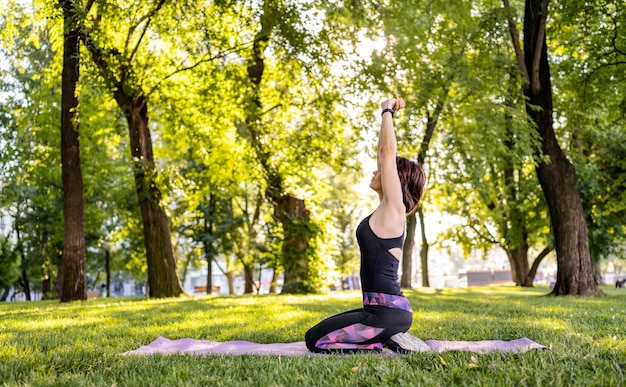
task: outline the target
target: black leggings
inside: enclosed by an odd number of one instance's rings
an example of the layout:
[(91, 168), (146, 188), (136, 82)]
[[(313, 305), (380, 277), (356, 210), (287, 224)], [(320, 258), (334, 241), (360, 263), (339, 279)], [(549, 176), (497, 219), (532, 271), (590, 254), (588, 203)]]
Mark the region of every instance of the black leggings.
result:
[(305, 338), (307, 348), (313, 352), (350, 352), (362, 350), (382, 350), (384, 343), (394, 334), (408, 331), (412, 322), (412, 312), (396, 308), (381, 306), (365, 306), (361, 308), (345, 312), (325, 319), (307, 331)]

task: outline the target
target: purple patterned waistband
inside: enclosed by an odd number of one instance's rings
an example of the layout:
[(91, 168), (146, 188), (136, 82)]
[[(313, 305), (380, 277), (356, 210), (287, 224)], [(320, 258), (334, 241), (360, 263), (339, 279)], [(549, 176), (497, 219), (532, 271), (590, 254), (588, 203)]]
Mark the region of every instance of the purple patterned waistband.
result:
[(412, 313), (412, 310), (408, 300), (403, 296), (392, 295), (383, 293), (367, 292), (363, 292), (363, 305), (376, 305), (388, 307), (401, 309)]

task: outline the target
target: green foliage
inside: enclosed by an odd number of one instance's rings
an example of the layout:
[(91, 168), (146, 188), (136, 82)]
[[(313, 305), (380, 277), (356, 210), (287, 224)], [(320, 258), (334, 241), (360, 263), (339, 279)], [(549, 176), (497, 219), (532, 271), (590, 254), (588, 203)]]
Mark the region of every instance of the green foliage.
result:
[(2, 19), (2, 38), (0, 42), (0, 51), (4, 61), (0, 83), (3, 93), (3, 101), (0, 107), (0, 143), (3, 150), (0, 154), (0, 211), (11, 219), (13, 226), (12, 234), (20, 250), (22, 268), (26, 276), (21, 278), (22, 286), (39, 287), (39, 283), (52, 275), (62, 246), (63, 235), (61, 210), (62, 202), (60, 159), (60, 140), (58, 133), (60, 94), (60, 58), (54, 54), (59, 34), (58, 28), (37, 22), (41, 14), (37, 8), (28, 13), (23, 5), (13, 4), (15, 12)]
[(580, 189), (587, 215), (590, 240), (590, 248), (594, 261), (614, 255), (621, 255), (626, 238), (626, 233), (623, 220), (626, 215), (626, 136), (621, 126), (604, 128), (604, 125), (598, 125), (597, 129), (588, 132), (583, 140), (588, 146), (587, 151), (578, 157), (576, 161)]
[[(85, 226), (90, 278), (100, 275), (105, 248), (113, 253), (113, 271), (123, 271), (141, 281), (146, 275), (145, 251), (127, 141), (127, 125), (114, 100), (102, 86), (125, 80), (128, 96), (140, 89), (147, 98), (156, 165), (153, 173), (169, 218), (181, 269), (207, 259), (229, 259), (229, 269), (270, 267), (282, 269), (281, 252), (285, 232), (273, 216), (273, 204), (265, 195), (270, 171), (284, 185), (281, 193), (304, 199), (311, 213), (310, 272), (307, 288), (326, 287), (330, 268), (344, 275), (357, 268), (358, 254), (352, 231), (368, 204), (354, 183), (361, 179), (360, 153), (372, 153), (376, 128), (372, 115), (381, 94), (400, 94), (407, 100), (407, 110), (397, 117), (400, 153), (412, 157), (420, 152), (427, 124), (435, 119), (437, 127), (425, 159), (430, 182), (424, 202), (426, 210), (451, 212), (460, 217), (461, 226), (446, 235), (467, 248), (489, 248), (493, 242), (515, 247), (521, 239), (511, 220), (523, 213), (532, 246), (542, 247), (551, 239), (548, 218), (534, 173), (533, 151), (539, 142), (529, 131), (504, 9), (500, 2), (394, 1), (247, 2), (243, 1), (196, 2), (187, 0), (172, 2), (94, 2), (82, 25), (111, 63), (107, 71), (99, 71), (88, 55), (81, 62), (80, 109), (82, 166), (85, 184)], [(16, 220), (29, 275), (37, 281), (55, 274), (62, 241), (58, 103), (62, 48), (60, 10), (53, 1), (7, 2), (0, 13), (1, 88), (0, 125), (0, 210)], [(619, 253), (624, 241), (624, 140), (625, 84), (622, 80), (625, 13), (614, 3), (587, 1), (551, 3), (548, 33), (553, 72), (556, 130), (576, 168), (588, 220), (592, 254), (597, 259)], [(253, 39), (260, 29), (262, 13), (272, 22), (271, 36), (263, 50), (265, 69), (259, 88), (258, 138), (270, 169), (266, 170), (251, 144), (247, 124), (250, 87), (248, 68)], [(386, 46), (369, 58), (356, 49), (364, 36)], [(514, 171), (513, 184), (505, 175)], [(210, 209), (211, 197), (219, 204)]]
[(606, 297), (572, 298), (546, 297), (547, 288), (524, 289), (509, 287), (476, 287), (467, 289), (427, 290), (409, 290), (406, 294), (414, 308), (414, 322), (410, 332), (424, 339), (451, 340), (507, 340), (526, 337), (548, 346), (551, 350), (511, 354), (490, 353), (476, 354), (463, 352), (425, 353), (394, 357), (371, 354), (318, 356), (203, 356), (177, 355), (126, 356), (120, 354), (147, 344), (161, 336), (171, 339), (189, 338), (218, 341), (243, 340), (262, 343), (302, 341), (306, 330), (325, 317), (361, 306), (361, 295), (357, 292), (344, 292), (323, 296), (210, 297), (154, 300), (130, 299), (94, 299), (86, 302), (61, 305), (51, 302), (0, 304), (0, 380), (7, 384), (39, 385), (62, 384), (99, 386), (112, 385), (213, 385), (217, 386), (272, 385), (282, 386), (357, 385), (456, 385), (479, 386), (528, 385), (589, 385), (618, 386), (626, 383), (626, 339), (623, 335), (625, 298), (622, 290), (605, 287)]
[(578, 183), (586, 214), (591, 254), (594, 261), (622, 254), (626, 236), (623, 221), (626, 211), (624, 205), (626, 198), (626, 166), (624, 159), (626, 154), (624, 128), (626, 113), (625, 97), (626, 83), (618, 74), (623, 73), (625, 54), (619, 47), (625, 44), (625, 11), (616, 3), (591, 2), (569, 3), (554, 10), (560, 18), (555, 18), (554, 27), (553, 41), (555, 62), (555, 84), (559, 92), (555, 101), (555, 109), (558, 113), (559, 130), (567, 132), (567, 150), (571, 156), (578, 174)]
[[(538, 243), (542, 249), (550, 232), (548, 218), (534, 171), (533, 153), (538, 143), (530, 130), (520, 90), (520, 81), (515, 71), (515, 58), (510, 50), (505, 21), (499, 10), (488, 3), (464, 3), (451, 7), (445, 2), (404, 3), (396, 2), (381, 10), (381, 20), (387, 44), (385, 49), (375, 54), (368, 70), (368, 84), (375, 83), (382, 92), (402, 95), (407, 101), (407, 111), (399, 119), (399, 146), (410, 155), (418, 154), (425, 158), (430, 182), (423, 204), (434, 206), (440, 211), (458, 216), (459, 222), (440, 236), (440, 240), (448, 240), (462, 246), (467, 255), (474, 249), (490, 250), (496, 243), (507, 249), (522, 245), (529, 234), (531, 247)], [(412, 14), (411, 22), (398, 22), (400, 14)], [(434, 128), (433, 139), (423, 142), (429, 126)]]

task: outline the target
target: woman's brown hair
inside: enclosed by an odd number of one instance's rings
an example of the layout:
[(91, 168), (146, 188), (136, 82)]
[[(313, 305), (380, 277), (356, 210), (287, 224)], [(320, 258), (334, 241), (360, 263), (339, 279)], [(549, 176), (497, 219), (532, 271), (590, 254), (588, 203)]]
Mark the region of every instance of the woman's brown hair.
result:
[(407, 215), (415, 211), (420, 200), (424, 192), (425, 182), (425, 173), (421, 165), (413, 161), (397, 155), (396, 159), (398, 175), (400, 180), (403, 196), (403, 202), (405, 206)]

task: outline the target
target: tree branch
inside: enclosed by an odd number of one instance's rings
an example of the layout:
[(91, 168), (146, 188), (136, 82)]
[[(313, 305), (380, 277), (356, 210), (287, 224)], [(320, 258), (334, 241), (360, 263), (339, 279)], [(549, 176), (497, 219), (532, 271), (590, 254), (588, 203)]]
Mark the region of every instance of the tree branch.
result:
[[(166, 0), (160, 0), (153, 10), (143, 17), (138, 21), (137, 26), (144, 22), (146, 22), (139, 38), (136, 43), (128, 60), (129, 64), (132, 61), (137, 52), (142, 40), (145, 35), (152, 20), (152, 18), (162, 7), (165, 4)], [(129, 38), (131, 33), (132, 29), (129, 32)]]
[(537, 34), (537, 39), (535, 43), (535, 50), (532, 65), (532, 81), (531, 85), (533, 93), (536, 95), (540, 92), (541, 86), (539, 76), (540, 67), (540, 63), (545, 35), (547, 18), (548, 6), (548, 0), (542, 0), (541, 7), (541, 19), (539, 27)]
[(122, 78), (118, 79), (110, 67), (110, 61), (106, 57), (118, 56), (118, 57), (122, 55), (116, 50), (103, 50), (91, 37), (84, 29), (79, 35), (80, 38), (92, 57), (94, 63), (107, 84), (113, 92), (113, 96), (120, 105), (125, 105), (128, 101), (129, 97), (124, 94), (123, 84), (124, 80)]
[(417, 157), (417, 163), (424, 164), (426, 157), (427, 152), (440, 116), (447, 98), (448, 88), (444, 87), (442, 95), (438, 97), (434, 110), (432, 114), (427, 114), (427, 121), (426, 128), (420, 147)]
[(505, 9), (505, 13), (509, 27), (509, 31), (512, 39), (512, 43), (514, 48), (518, 64), (522, 77), (524, 81), (524, 87), (528, 87), (531, 83), (531, 81), (525, 61), (524, 55), (520, 45), (520, 41), (519, 34), (515, 22), (511, 13), (511, 9), (510, 5), (509, 0), (502, 0)]
[(95, 1), (96, 0), (89, 0), (86, 5), (85, 8), (85, 15), (89, 12)]
[(626, 55), (626, 52), (623, 51), (617, 47), (618, 30), (619, 30), (618, 26), (618, 22), (613, 14), (610, 13), (606, 7), (606, 5), (602, 6), (603, 11), (607, 17), (611, 19), (613, 26), (613, 35), (611, 39), (612, 46), (614, 50), (614, 52), (619, 54), (622, 55)]
[(531, 283), (532, 285), (532, 281), (540, 264), (545, 257), (552, 251), (552, 247), (548, 246), (546, 246), (539, 254), (534, 260), (530, 270), (529, 271), (526, 278), (526, 283)]
[(197, 62), (189, 66), (180, 66), (180, 67), (164, 77), (153, 86), (150, 91), (146, 93), (146, 97), (150, 95), (165, 81), (175, 75), (181, 72), (191, 70), (199, 66), (204, 63), (210, 62), (215, 60), (223, 58), (230, 54), (242, 51), (252, 44), (254, 42), (247, 42), (234, 47), (226, 51), (221, 52), (213, 56), (211, 56), (201, 59)]
[(472, 224), (469, 227), (482, 239), (487, 242), (494, 244), (498, 244), (499, 246), (499, 243), (495, 236), (491, 234), (491, 232), (485, 227), (486, 231), (487, 230), (486, 234), (481, 232), (476, 225)]
[(617, 66), (622, 65), (626, 65), (626, 61), (617, 61), (619, 62), (605, 63), (600, 65), (592, 69), (586, 77), (584, 83), (586, 89), (587, 85), (591, 82), (591, 79), (596, 72), (606, 67)]

